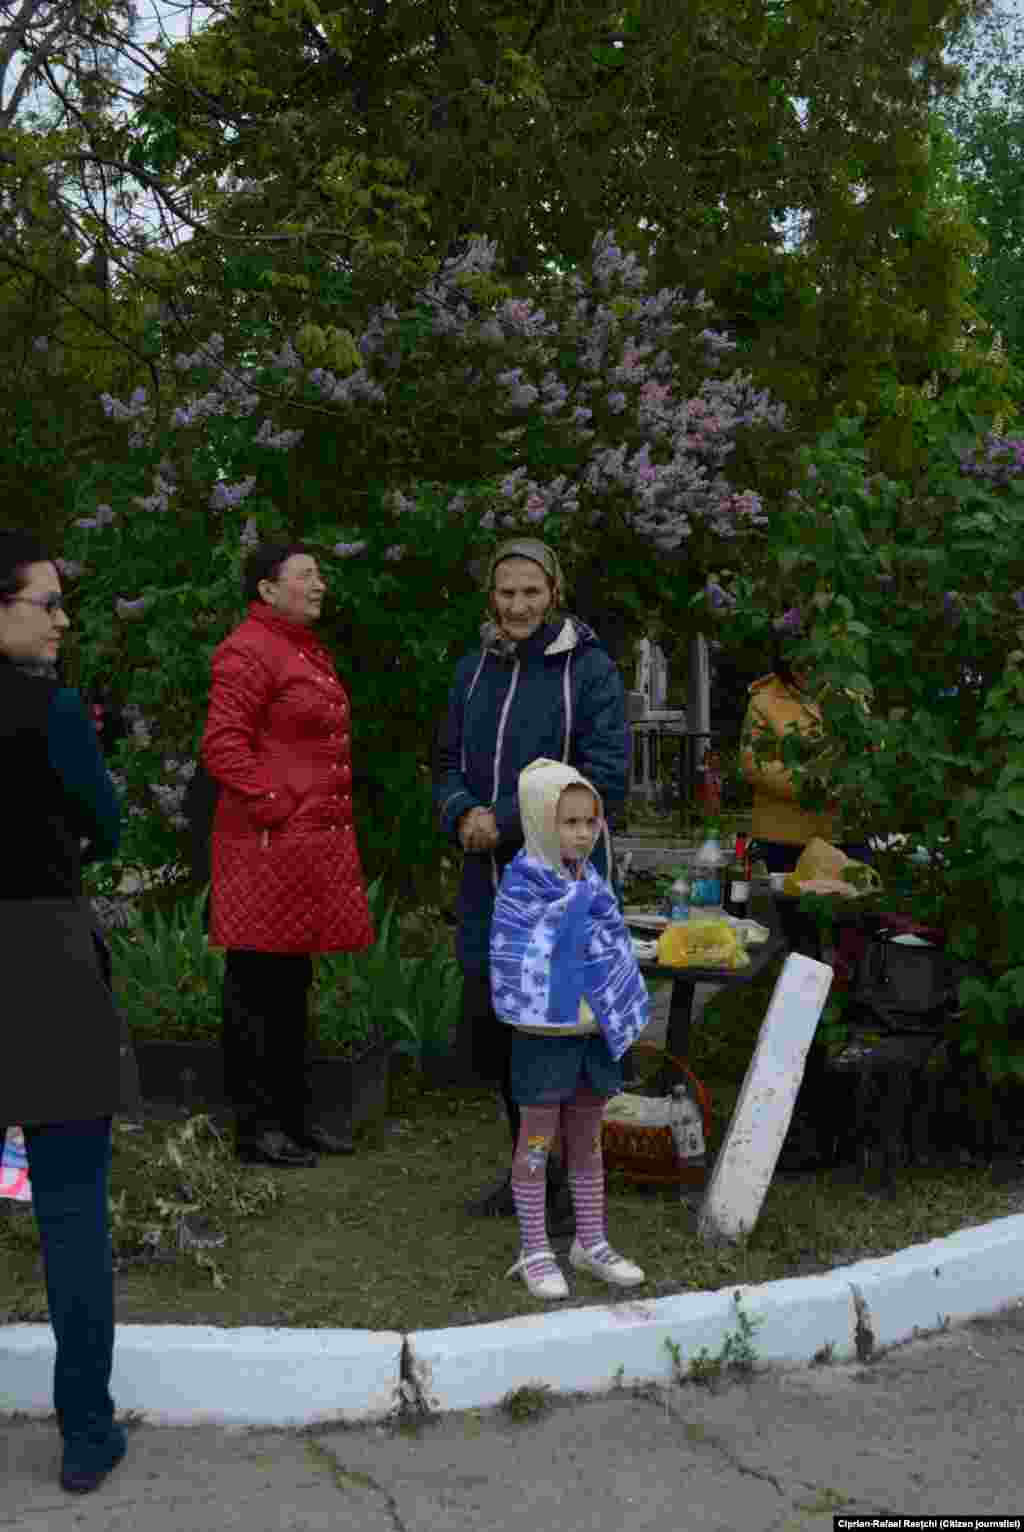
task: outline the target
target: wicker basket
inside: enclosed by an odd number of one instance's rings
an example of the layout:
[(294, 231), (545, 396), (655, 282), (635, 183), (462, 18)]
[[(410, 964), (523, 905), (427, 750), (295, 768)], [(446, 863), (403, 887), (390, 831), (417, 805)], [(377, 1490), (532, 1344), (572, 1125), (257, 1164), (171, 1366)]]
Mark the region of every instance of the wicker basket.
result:
[[(705, 1165), (681, 1165), (676, 1161), (672, 1131), (668, 1126), (654, 1127), (605, 1120), (602, 1125), (602, 1149), (605, 1168), (619, 1170), (630, 1181), (665, 1185), (704, 1184), (706, 1177)], [(653, 1043), (639, 1042), (633, 1045), (633, 1053), (663, 1056), (663, 1074), (672, 1069), (687, 1080), (702, 1112), (705, 1142), (711, 1130), (712, 1104), (710, 1092), (685, 1063)]]

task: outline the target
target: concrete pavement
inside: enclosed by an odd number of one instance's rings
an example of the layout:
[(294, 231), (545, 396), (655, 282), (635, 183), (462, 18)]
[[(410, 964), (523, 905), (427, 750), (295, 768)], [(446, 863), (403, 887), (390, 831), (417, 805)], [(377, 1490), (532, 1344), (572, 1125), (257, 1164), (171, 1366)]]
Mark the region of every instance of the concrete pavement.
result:
[(53, 1422), (10, 1420), (0, 1423), (0, 1527), (25, 1532), (218, 1532), (237, 1527), (249, 1532), (626, 1532), (679, 1532), (692, 1527), (770, 1532), (831, 1532), (833, 1515), (1011, 1515), (1024, 1512), (1024, 1304), (1004, 1313), (894, 1348), (870, 1364), (763, 1370), (749, 1383), (728, 1383), (715, 1392), (690, 1384), (563, 1399), (541, 1416), (516, 1425), (502, 1409), (446, 1415), (408, 1435), (389, 1426), (321, 1427), (292, 1431), (137, 1426), (131, 1431), (129, 1456), (99, 1491), (81, 1499), (64, 1495), (56, 1484), (58, 1442)]

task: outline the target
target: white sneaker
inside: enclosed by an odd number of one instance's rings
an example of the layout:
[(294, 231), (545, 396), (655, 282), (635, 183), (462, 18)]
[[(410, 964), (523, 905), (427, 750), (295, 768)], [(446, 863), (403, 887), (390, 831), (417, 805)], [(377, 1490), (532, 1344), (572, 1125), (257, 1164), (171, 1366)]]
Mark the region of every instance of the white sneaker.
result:
[(576, 1238), (572, 1245), (569, 1256), (570, 1263), (574, 1268), (586, 1270), (600, 1279), (612, 1285), (623, 1287), (635, 1286), (646, 1281), (643, 1270), (617, 1253), (604, 1241), (591, 1249), (584, 1248)]
[[(521, 1254), (519, 1260), (507, 1271), (506, 1276), (520, 1275), (532, 1296), (545, 1299), (560, 1299), (568, 1296), (569, 1289), (562, 1272), (558, 1269), (551, 1249), (545, 1249), (528, 1255)], [(545, 1266), (555, 1268), (545, 1270)]]

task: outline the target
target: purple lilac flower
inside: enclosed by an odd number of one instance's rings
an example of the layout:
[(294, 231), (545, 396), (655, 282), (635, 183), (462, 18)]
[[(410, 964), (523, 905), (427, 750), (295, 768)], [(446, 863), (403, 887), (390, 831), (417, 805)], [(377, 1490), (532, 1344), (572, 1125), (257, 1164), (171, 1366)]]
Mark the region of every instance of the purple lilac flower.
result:
[(340, 557), (344, 558), (356, 556), (364, 552), (367, 546), (366, 541), (357, 541), (352, 543), (340, 542), (334, 546), (334, 552)]
[(100, 400), (104, 413), (107, 417), (120, 421), (134, 420), (146, 412), (146, 389), (139, 388), (134, 391), (128, 404), (118, 400), (108, 393), (100, 394)]
[(802, 616), (801, 609), (794, 607), (787, 610), (780, 618), (776, 619), (773, 625), (777, 632), (796, 633), (802, 629)]
[(1014, 479), (1024, 475), (1024, 438), (1013, 438), (1001, 437), (991, 433), (985, 439), (982, 458), (976, 453), (965, 453), (960, 460), (961, 472), (966, 476), (984, 479), (998, 487), (1005, 487)]
[(531, 385), (521, 385), (514, 389), (510, 396), (509, 402), (512, 408), (519, 409), (528, 409), (536, 403), (539, 397), (539, 391)]
[(1013, 599), (1015, 604), (1019, 610), (1024, 611), (1024, 590), (1019, 590), (1013, 593)]
[(232, 509), (238, 505), (250, 494), (256, 483), (255, 476), (249, 476), (244, 480), (234, 485), (219, 483), (215, 486), (208, 502), (211, 509), (218, 510)]
[(302, 440), (304, 433), (301, 429), (289, 430), (284, 430), (274, 433), (273, 424), (270, 420), (264, 420), (255, 438), (256, 444), (283, 451), (289, 450)]
[(174, 491), (174, 484), (167, 479), (163, 462), (154, 476), (154, 491), (149, 497), (134, 497), (133, 503), (148, 512), (166, 512), (169, 506), (169, 500)]

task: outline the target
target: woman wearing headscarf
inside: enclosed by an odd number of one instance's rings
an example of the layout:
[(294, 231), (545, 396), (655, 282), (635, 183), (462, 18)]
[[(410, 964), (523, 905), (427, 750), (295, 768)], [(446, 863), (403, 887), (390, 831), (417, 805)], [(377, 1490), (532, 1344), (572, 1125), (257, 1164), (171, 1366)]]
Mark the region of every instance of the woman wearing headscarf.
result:
[(77, 1494), (95, 1489), (125, 1454), (126, 1440), (109, 1391), (114, 1347), (114, 1287), (108, 1200), (112, 1116), (139, 1108), (137, 1072), (128, 1032), (104, 979), (81, 875), (83, 847), (93, 860), (113, 856), (120, 838), (120, 804), (100, 754), (95, 727), (78, 693), (59, 684), (57, 660), (68, 624), (57, 566), (35, 537), (25, 532), (0, 533), (0, 742), (7, 793), (17, 812), (10, 817), (0, 868), (4, 986), (0, 1080), (0, 1140), (7, 1126), (23, 1126), (34, 1209), (42, 1246), (50, 1319), (55, 1334), (54, 1405), (63, 1442), (61, 1485)]
[[(499, 1022), (492, 1007), (489, 967), (491, 917), (502, 871), (525, 843), (518, 799), (519, 772), (539, 756), (562, 762), (585, 774), (600, 794), (608, 816), (625, 806), (628, 781), (625, 687), (614, 663), (589, 625), (566, 613), (564, 576), (554, 550), (532, 538), (514, 538), (499, 545), (485, 572), (489, 617), (481, 626), (481, 645), (458, 661), (439, 743), (434, 795), (442, 831), (465, 853), (457, 907), (456, 953), (465, 978), (459, 1047), (469, 1053), (474, 1074), (498, 1085), (507, 1111), (513, 1152), (519, 1136), (519, 1111), (512, 1096), (509, 1070), (511, 1029)], [(509, 1171), (496, 1187), (467, 1208), (474, 1214), (515, 1215)], [(553, 1233), (571, 1219), (571, 1205), (563, 1170), (549, 1159)], [(606, 825), (590, 859), (602, 877), (612, 878), (611, 842)]]
[(309, 1077), (309, 1005), (314, 953), (364, 950), (375, 941), (353, 823), (350, 702), (326, 648), (311, 630), (320, 617), (326, 588), (315, 557), (303, 544), (260, 545), (247, 558), (244, 575), (248, 614), (213, 653), (208, 717), (201, 745), (202, 763), (219, 788), (213, 820), (210, 943), (226, 949), (222, 1031), (226, 1087), (236, 1115), (236, 1149), (241, 1158), (280, 1167), (315, 1166), (315, 1153), (351, 1153), (352, 1136), (328, 1131), (313, 1115)]

